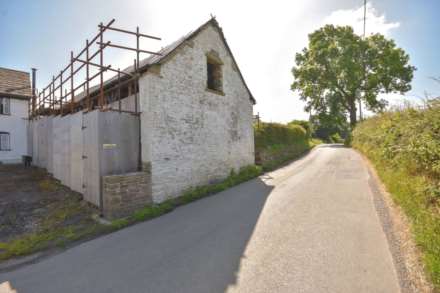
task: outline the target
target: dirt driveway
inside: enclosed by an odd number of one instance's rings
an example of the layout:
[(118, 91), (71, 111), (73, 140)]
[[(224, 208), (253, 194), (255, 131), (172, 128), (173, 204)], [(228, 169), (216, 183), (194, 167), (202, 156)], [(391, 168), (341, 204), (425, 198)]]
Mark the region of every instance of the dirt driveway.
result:
[(34, 167), (25, 168), (21, 165), (0, 165), (0, 260), (29, 253), (53, 245), (60, 245), (73, 238), (96, 226), (96, 222), (92, 217), (99, 211), (82, 200), (82, 196), (62, 185), (42, 169)]

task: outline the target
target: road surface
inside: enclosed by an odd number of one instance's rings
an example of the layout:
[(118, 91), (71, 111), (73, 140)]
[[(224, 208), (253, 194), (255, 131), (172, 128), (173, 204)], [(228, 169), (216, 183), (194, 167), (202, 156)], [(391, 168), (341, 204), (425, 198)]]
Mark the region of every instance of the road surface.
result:
[(221, 193), (181, 207), (163, 216), (77, 246), (59, 254), (11, 272), (0, 274), (0, 283), (7, 281), (18, 293), (85, 292), (204, 292), (400, 292), (399, 283), (387, 241), (373, 203), (373, 196), (368, 181), (368, 171), (362, 159), (355, 151), (334, 145), (325, 145), (317, 148), (303, 158), (285, 167)]

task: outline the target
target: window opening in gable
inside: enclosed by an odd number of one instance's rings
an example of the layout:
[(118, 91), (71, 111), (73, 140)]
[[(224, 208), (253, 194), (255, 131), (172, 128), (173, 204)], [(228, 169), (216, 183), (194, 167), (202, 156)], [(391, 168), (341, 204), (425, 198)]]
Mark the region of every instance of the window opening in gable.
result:
[(212, 59), (208, 57), (207, 60), (207, 88), (214, 91), (223, 92), (223, 79), (222, 68), (222, 64), (217, 61)]

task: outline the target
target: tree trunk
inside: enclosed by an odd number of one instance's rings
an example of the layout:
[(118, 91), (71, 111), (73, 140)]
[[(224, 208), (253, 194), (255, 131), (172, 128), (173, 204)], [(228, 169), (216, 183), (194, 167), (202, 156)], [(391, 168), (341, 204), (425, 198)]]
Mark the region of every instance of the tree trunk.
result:
[(357, 119), (357, 111), (356, 106), (354, 100), (351, 104), (350, 102), (350, 112), (349, 110), (350, 118), (350, 123), (351, 129), (354, 129), (355, 125), (356, 127)]

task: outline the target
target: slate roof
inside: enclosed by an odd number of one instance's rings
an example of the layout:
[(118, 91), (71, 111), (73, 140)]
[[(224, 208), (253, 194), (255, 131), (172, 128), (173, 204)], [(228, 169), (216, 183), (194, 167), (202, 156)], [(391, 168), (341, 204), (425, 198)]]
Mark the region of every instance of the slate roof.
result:
[(32, 95), (30, 79), (30, 76), (28, 72), (21, 71), (10, 69), (0, 67), (0, 96), (6, 96), (25, 99), (29, 99)]
[[(211, 18), (210, 20), (206, 22), (194, 31), (189, 32), (189, 33), (163, 48), (157, 52), (161, 55), (152, 55), (140, 61), (139, 68), (141, 72), (147, 71), (149, 67), (154, 65), (163, 63), (170, 57), (172, 53), (180, 48), (185, 42), (190, 40), (195, 37), (205, 28), (209, 25), (213, 25), (218, 30), (220, 35), (223, 42), (238, 70), (239, 75), (249, 94), (252, 102), (255, 104), (256, 102), (241, 73), (237, 63), (227, 43), (222, 30), (215, 18)], [(117, 76), (115, 76), (104, 82), (104, 86), (109, 86), (113, 83), (117, 81)], [(134, 66), (132, 65), (121, 71), (128, 73), (134, 73)], [(83, 92), (78, 95), (74, 97), (77, 101), (82, 99), (86, 94)], [(90, 88), (90, 93), (97, 91), (99, 89), (99, 85)]]

